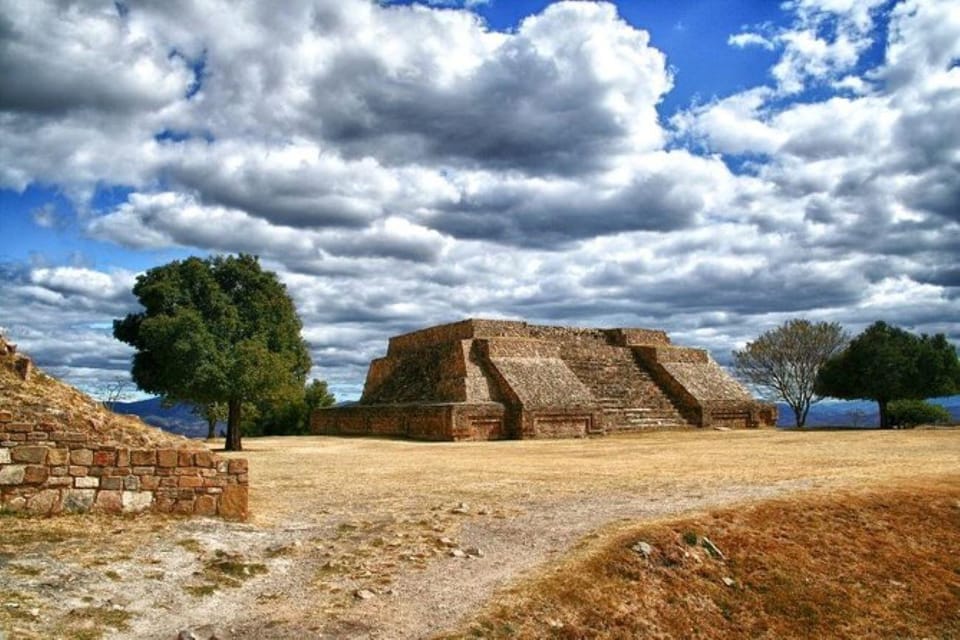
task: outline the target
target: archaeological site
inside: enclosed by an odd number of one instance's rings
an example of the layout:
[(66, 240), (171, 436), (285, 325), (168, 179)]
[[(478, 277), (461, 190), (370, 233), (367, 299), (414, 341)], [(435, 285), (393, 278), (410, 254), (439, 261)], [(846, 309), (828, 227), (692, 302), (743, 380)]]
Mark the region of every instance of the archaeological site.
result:
[(517, 321), (470, 319), (391, 337), (386, 356), (371, 362), (361, 399), (357, 404), (317, 410), (311, 418), (312, 432), (319, 434), (399, 436), (416, 439), (445, 441), (577, 437), (654, 429), (737, 428), (773, 427), (776, 421), (776, 406), (757, 401), (710, 357), (706, 350), (675, 346), (663, 331), (630, 328), (592, 329), (532, 325)]
[(22, 512), (40, 515), (90, 511), (112, 513), (127, 513), (145, 511), (243, 518), (247, 513), (248, 483), (246, 459), (224, 459), (212, 453), (203, 443), (170, 434), (149, 426), (134, 417), (114, 414), (92, 399), (36, 369), (29, 358), (17, 352), (16, 347), (0, 336), (0, 511)]

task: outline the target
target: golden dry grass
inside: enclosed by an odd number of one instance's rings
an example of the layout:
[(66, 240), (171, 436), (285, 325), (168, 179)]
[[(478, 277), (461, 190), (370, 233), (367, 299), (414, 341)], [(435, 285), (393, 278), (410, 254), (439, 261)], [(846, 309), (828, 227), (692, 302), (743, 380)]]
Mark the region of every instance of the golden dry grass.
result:
[(252, 521), (266, 524), (309, 511), (363, 505), (370, 510), (461, 501), (505, 505), (545, 498), (556, 500), (612, 493), (646, 495), (692, 491), (706, 495), (714, 489), (735, 486), (767, 487), (779, 483), (798, 483), (797, 487), (861, 486), (956, 472), (960, 467), (960, 430), (794, 432), (767, 430), (722, 432), (710, 431), (664, 432), (583, 440), (512, 441), (467, 443), (427, 443), (379, 439), (315, 437), (249, 439), (241, 456), (250, 459)]

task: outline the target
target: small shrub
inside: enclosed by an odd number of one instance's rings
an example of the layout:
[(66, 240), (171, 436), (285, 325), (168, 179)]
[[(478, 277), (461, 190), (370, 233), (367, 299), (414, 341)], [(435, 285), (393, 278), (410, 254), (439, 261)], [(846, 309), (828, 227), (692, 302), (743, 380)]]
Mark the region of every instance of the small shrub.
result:
[(891, 424), (903, 427), (911, 427), (923, 424), (935, 424), (948, 423), (952, 420), (949, 412), (943, 407), (920, 400), (897, 400), (889, 403), (888, 408), (888, 417)]
[(699, 540), (699, 536), (695, 532), (687, 530), (689, 531), (684, 532), (682, 538), (684, 542), (688, 545), (692, 546), (696, 546)]

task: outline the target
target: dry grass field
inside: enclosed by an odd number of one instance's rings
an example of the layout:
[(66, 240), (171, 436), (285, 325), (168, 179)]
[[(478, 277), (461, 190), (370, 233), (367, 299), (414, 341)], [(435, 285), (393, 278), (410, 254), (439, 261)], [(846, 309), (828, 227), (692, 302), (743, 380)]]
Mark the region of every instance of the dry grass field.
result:
[[(0, 515), (0, 626), (7, 638), (174, 638), (181, 629), (192, 629), (197, 637), (244, 638), (416, 638), (458, 633), (471, 637), (631, 637), (625, 627), (604, 632), (582, 612), (601, 603), (571, 597), (556, 585), (579, 575), (598, 585), (605, 566), (618, 563), (626, 540), (646, 535), (661, 554), (689, 529), (715, 538), (740, 571), (747, 556), (758, 559), (773, 542), (747, 534), (782, 519), (784, 537), (793, 521), (811, 533), (804, 549), (817, 545), (816, 531), (852, 541), (867, 554), (878, 533), (873, 529), (832, 507), (862, 500), (865, 512), (897, 492), (908, 505), (940, 499), (939, 517), (916, 529), (922, 540), (948, 545), (953, 538), (935, 535), (953, 515), (960, 486), (960, 430), (838, 432), (669, 432), (584, 440), (471, 443), (420, 443), (394, 440), (321, 437), (247, 439), (243, 456), (250, 460), (252, 518), (246, 523), (150, 516), (118, 519), (80, 515), (38, 521)], [(761, 585), (760, 576), (790, 569), (772, 563), (727, 576), (698, 552), (674, 558), (683, 574), (709, 580), (712, 586), (690, 602), (712, 601), (727, 629), (778, 630), (762, 615), (760, 623), (745, 614), (765, 604), (745, 597), (722, 605), (709, 598), (717, 578), (730, 577), (739, 585)], [(640, 607), (619, 596), (628, 619), (657, 637), (692, 637), (688, 630), (660, 625), (655, 619), (671, 601)], [(887, 533), (919, 553), (908, 518), (897, 516)], [(927, 580), (921, 572), (909, 579), (909, 568), (882, 578), (919, 590)], [(809, 500), (821, 501), (822, 519), (802, 518)], [(892, 563), (917, 561), (894, 546), (884, 554)], [(609, 594), (638, 589), (635, 580), (610, 586)], [(938, 582), (957, 569), (945, 553)], [(651, 574), (660, 591), (677, 576)], [(505, 600), (515, 604), (512, 619), (497, 605)], [(847, 551), (833, 562), (860, 562)], [(829, 627), (814, 627), (817, 637), (831, 637)], [(537, 598), (535, 594), (556, 594), (562, 603)], [(689, 597), (678, 591), (672, 605)]]

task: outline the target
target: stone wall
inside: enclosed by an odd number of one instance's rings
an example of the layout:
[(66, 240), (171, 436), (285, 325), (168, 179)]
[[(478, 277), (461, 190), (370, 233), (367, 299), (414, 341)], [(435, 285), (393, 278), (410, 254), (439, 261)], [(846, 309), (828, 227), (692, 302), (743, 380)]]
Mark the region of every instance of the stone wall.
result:
[(449, 441), (456, 440), (494, 440), (505, 439), (509, 435), (505, 428), (505, 407), (499, 403), (446, 403), (438, 404), (380, 405), (364, 406), (358, 405), (317, 410), (311, 417), (312, 432), (337, 435), (405, 437), (422, 440)]
[(248, 481), (246, 460), (220, 458), (200, 443), (147, 426), (134, 417), (115, 415), (87, 396), (33, 368), (31, 361), (0, 335), (0, 510), (41, 515), (89, 511), (110, 513), (155, 512), (243, 518), (247, 515)]
[(0, 411), (0, 507), (10, 511), (22, 511), (42, 515), (70, 512), (98, 511), (112, 513), (150, 511), (241, 518), (246, 517), (248, 480), (246, 459), (221, 459), (206, 449), (182, 448), (134, 448), (98, 443), (85, 434), (51, 422), (15, 422), (10, 411)]

